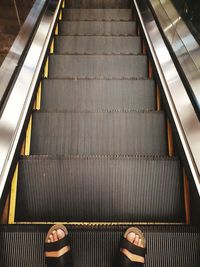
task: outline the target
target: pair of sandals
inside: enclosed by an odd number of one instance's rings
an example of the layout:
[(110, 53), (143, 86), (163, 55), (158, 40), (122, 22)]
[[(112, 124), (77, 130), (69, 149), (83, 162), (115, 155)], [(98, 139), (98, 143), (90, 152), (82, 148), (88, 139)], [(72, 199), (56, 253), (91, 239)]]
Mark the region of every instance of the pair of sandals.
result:
[[(45, 241), (45, 260), (48, 267), (74, 267), (73, 262), (72, 255), (70, 247), (70, 243), (67, 228), (63, 225), (53, 225), (47, 234)], [(124, 234), (120, 246), (120, 251), (118, 260), (117, 265), (119, 267), (139, 267), (143, 266), (143, 263), (130, 260), (128, 256), (125, 255), (122, 251), (124, 249), (133, 254), (144, 259), (146, 252), (146, 241), (143, 234), (141, 230), (135, 227), (130, 227)], [(65, 234), (63, 238), (57, 241), (53, 242), (49, 242), (50, 237), (52, 233), (61, 229)], [(138, 235), (141, 240), (142, 247), (134, 244), (127, 240), (127, 236), (131, 233), (135, 233), (133, 234)]]

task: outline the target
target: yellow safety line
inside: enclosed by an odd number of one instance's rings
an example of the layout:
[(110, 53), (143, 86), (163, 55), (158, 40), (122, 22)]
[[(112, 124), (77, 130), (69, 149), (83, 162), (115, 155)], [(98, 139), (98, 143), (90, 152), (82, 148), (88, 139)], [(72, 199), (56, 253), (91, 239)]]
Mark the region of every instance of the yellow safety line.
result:
[(44, 78), (48, 78), (49, 66), (49, 57), (47, 57), (44, 69)]
[(50, 54), (53, 54), (54, 52), (55, 42), (53, 37), (50, 48)]
[(157, 111), (160, 111), (161, 109), (161, 99), (160, 90), (157, 84), (156, 89), (156, 98), (157, 102), (156, 100), (157, 104)]
[(185, 210), (186, 220), (186, 224), (190, 224), (191, 219), (190, 198), (189, 182), (188, 178), (184, 169), (183, 170), (184, 187), (184, 196)]
[(62, 8), (65, 8), (65, 0), (63, 0), (62, 4)]
[(24, 141), (22, 146), (20, 155), (24, 156), (25, 154), (25, 141)]
[(58, 35), (59, 29), (59, 27), (57, 23), (55, 30), (55, 35)]
[(36, 98), (36, 105), (35, 109), (38, 110), (40, 110), (41, 106), (41, 98), (42, 86), (42, 82), (40, 82), (38, 89), (37, 95)]
[(28, 126), (26, 133), (25, 146), (25, 156), (31, 155), (30, 154), (30, 149), (31, 139), (32, 123), (32, 115), (31, 115)]
[(18, 164), (17, 164), (14, 174), (11, 186), (10, 203), (9, 216), (8, 223), (10, 224), (14, 224), (15, 220), (15, 216), (16, 200), (17, 189), (18, 173)]
[(168, 152), (170, 157), (174, 156), (174, 150), (173, 137), (171, 125), (169, 121), (169, 119), (167, 119), (167, 126), (168, 142)]
[(142, 225), (185, 225), (185, 223), (171, 222), (112, 222), (114, 223), (108, 222), (15, 222), (15, 224), (27, 224), (42, 225), (63, 224), (67, 225), (90, 226), (117, 226)]
[(61, 8), (59, 16), (59, 20), (61, 21), (63, 17), (63, 12)]
[(33, 106), (33, 110), (36, 110), (36, 101), (35, 101)]

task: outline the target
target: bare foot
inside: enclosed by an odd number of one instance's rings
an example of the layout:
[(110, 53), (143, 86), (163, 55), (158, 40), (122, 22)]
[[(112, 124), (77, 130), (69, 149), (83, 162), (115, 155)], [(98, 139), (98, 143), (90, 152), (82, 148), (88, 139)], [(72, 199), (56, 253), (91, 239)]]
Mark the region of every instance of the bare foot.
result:
[(46, 241), (49, 243), (55, 242), (64, 238), (65, 236), (65, 232), (63, 230), (59, 229), (58, 230), (54, 230), (49, 236), (48, 240)]
[[(144, 246), (144, 244), (143, 244), (141, 239), (139, 237), (139, 235), (138, 235), (133, 232), (132, 232), (127, 235), (127, 240), (137, 246), (143, 248)], [(121, 252), (125, 254), (131, 261), (135, 262), (144, 263), (144, 258), (140, 256), (134, 254), (130, 252), (126, 249), (121, 249)]]

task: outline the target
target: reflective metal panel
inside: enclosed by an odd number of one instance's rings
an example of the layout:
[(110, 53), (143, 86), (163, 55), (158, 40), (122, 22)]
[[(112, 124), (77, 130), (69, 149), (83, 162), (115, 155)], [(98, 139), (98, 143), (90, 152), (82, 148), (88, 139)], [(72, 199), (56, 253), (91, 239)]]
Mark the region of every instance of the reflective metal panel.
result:
[(30, 39), (33, 34), (33, 31), (35, 27), (37, 21), (45, 5), (46, 1), (47, 0), (36, 0), (31, 10), (20, 31), (11, 48), (2, 65), (0, 69), (0, 108), (2, 107), (3, 101), (9, 85), (12, 78), (18, 65), (25, 48), (27, 46)]
[(134, 0), (135, 5), (144, 31), (147, 42), (152, 54), (153, 59), (155, 63), (164, 91), (167, 100), (182, 144), (186, 157), (198, 191), (200, 196), (200, 123), (194, 109), (192, 105), (189, 97), (181, 80), (174, 64), (167, 48), (160, 33), (156, 23), (150, 10), (147, 5), (146, 0)]
[(199, 117), (200, 117), (200, 47), (196, 40), (179, 14), (175, 8), (170, 0), (149, 0), (153, 8), (165, 35), (177, 57), (178, 60), (189, 83), (190, 87), (191, 88), (187, 88), (189, 96), (191, 97), (192, 102), (194, 105)]
[(34, 91), (39, 75), (45, 56), (58, 14), (61, 4), (62, 0), (59, 0), (55, 13), (51, 11), (52, 9), (52, 3), (49, 3), (35, 35), (22, 67), (19, 73), (18, 77), (10, 94), (6, 105), (0, 119), (0, 197), (1, 199), (6, 182), (7, 178), (14, 156), (16, 149), (28, 111)]

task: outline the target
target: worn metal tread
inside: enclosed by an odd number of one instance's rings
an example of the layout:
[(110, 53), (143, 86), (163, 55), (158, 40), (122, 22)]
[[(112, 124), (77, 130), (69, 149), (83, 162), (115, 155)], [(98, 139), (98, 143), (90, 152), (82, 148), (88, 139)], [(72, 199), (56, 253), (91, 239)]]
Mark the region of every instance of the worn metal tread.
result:
[[(147, 240), (147, 254), (145, 260), (145, 266), (150, 267), (196, 267), (200, 265), (200, 229), (188, 226), (141, 226)], [(74, 259), (75, 267), (113, 267), (113, 263), (116, 259), (116, 255), (119, 250), (119, 245), (122, 235), (126, 228), (113, 226), (107, 227), (74, 227), (68, 226), (70, 240)], [(1, 251), (0, 258), (0, 266), (7, 267), (45, 267), (44, 254), (44, 240), (49, 227), (48, 225), (37, 226), (19, 225), (8, 225), (4, 226), (0, 226), (0, 247)]]
[(92, 36), (57, 36), (55, 39), (55, 53), (58, 54), (141, 54), (141, 42), (140, 37), (126, 37)]
[(152, 80), (81, 80), (76, 81), (74, 80), (58, 80), (44, 79), (43, 84), (41, 110), (62, 111), (108, 111), (123, 111), (146, 110), (155, 110), (156, 105), (155, 100), (155, 82)]
[(132, 10), (130, 9), (64, 9), (63, 12), (63, 20), (72, 20), (91, 21), (132, 21), (133, 19)]
[(131, 1), (129, 0), (92, 0), (75, 0), (77, 1), (72, 0), (68, 0), (66, 3), (66, 8), (92, 8), (90, 9), (97, 8), (115, 8), (113, 9), (120, 8), (126, 8), (126, 9), (131, 7)]
[(109, 78), (113, 79), (128, 78), (147, 78), (147, 57), (143, 55), (81, 55), (50, 55), (49, 74), (49, 78), (59, 78), (63, 79), (68, 78), (96, 78), (98, 77), (104, 79)]
[(35, 156), (21, 159), (19, 166), (19, 181), (17, 191), (16, 218), (15, 221), (19, 222), (60, 221), (79, 222), (83, 221), (88, 222), (126, 222), (130, 221), (139, 222), (185, 222), (182, 186), (182, 178), (179, 161), (175, 158), (133, 157), (62, 157)]
[(113, 36), (123, 35), (127, 36), (128, 35), (132, 36), (136, 35), (136, 23), (131, 21), (132, 22), (116, 22), (108, 21), (104, 22), (100, 21), (92, 21), (94, 22), (88, 21), (62, 21), (60, 24), (59, 30), (59, 34), (62, 35), (94, 35), (99, 36), (106, 35), (110, 36), (115, 35)]
[(40, 154), (47, 155), (51, 154), (56, 155), (124, 155), (133, 155), (137, 154), (142, 155), (166, 155), (167, 152), (165, 116), (163, 112), (146, 112), (118, 113), (114, 112), (96, 113), (86, 113), (40, 112), (35, 112), (33, 115), (33, 125), (31, 143), (31, 154)]

